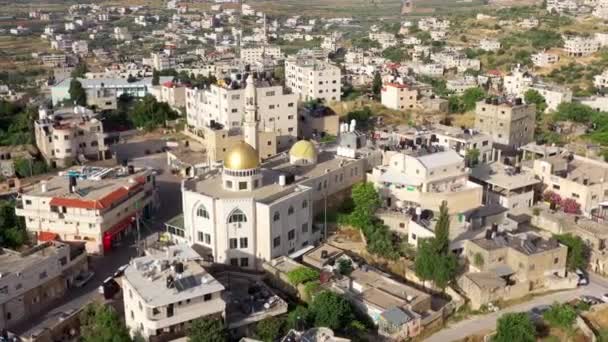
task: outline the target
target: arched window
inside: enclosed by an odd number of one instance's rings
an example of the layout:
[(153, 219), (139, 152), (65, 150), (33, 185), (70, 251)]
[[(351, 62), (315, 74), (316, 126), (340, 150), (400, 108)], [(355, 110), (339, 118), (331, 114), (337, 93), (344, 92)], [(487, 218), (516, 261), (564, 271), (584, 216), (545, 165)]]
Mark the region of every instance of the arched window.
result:
[(293, 206), (290, 206), (288, 209), (288, 215), (292, 215), (294, 213), (294, 209)]
[(304, 200), (302, 203), (302, 208), (306, 208), (308, 207), (308, 203), (307, 200)]
[(197, 209), (197, 215), (198, 217), (202, 217), (207, 219), (209, 218), (209, 214), (205, 206), (204, 205), (200, 205)]
[(276, 222), (277, 221), (280, 219), (280, 214), (278, 211), (274, 213), (273, 220), (274, 221)]
[(241, 210), (237, 209), (233, 211), (229, 217), (228, 223), (232, 223), (247, 222), (247, 220), (246, 216)]

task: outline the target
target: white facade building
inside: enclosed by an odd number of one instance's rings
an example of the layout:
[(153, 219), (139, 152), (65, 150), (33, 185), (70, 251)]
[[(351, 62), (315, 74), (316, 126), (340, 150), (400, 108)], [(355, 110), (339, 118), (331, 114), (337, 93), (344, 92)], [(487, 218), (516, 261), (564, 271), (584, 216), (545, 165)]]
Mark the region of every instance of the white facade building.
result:
[(312, 59), (296, 58), (286, 59), (285, 66), (286, 86), (290, 88), (294, 93), (298, 95), (301, 101), (307, 101), (313, 99), (320, 99), (327, 103), (338, 101), (341, 99), (341, 72), (340, 68), (326, 61)]
[(270, 45), (260, 45), (262, 46), (242, 47), (240, 53), (240, 57), (243, 62), (248, 64), (257, 63), (269, 58), (273, 60), (279, 60), (284, 58), (284, 55), (281, 50), (280, 46)]
[(598, 51), (600, 47), (600, 43), (593, 37), (569, 36), (564, 38), (564, 50), (569, 56), (576, 57), (580, 57), (587, 56), (594, 53)]
[(533, 64), (538, 67), (544, 67), (557, 63), (559, 60), (559, 55), (551, 53), (545, 52), (538, 52), (540, 53), (533, 54), (531, 57)]

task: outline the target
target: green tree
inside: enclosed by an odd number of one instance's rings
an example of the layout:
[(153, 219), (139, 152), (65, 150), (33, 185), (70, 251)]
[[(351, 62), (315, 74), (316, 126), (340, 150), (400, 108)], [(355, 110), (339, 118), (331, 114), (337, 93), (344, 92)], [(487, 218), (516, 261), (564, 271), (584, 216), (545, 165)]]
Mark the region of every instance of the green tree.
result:
[(400, 47), (396, 46), (392, 46), (394, 47), (389, 47), (384, 50), (383, 49), (382, 56), (385, 58), (393, 62), (401, 62), (405, 60), (407, 56), (406, 52)]
[(0, 202), (0, 246), (2, 247), (16, 249), (22, 246), (27, 240), (27, 233), (25, 227), (24, 218), (16, 216), (15, 211), (15, 203), (13, 200), (9, 201), (4, 200)]
[(81, 324), (81, 339), (85, 342), (130, 342), (131, 340), (129, 333), (122, 320), (115, 310), (110, 306), (99, 304), (89, 304), (83, 311), (80, 318)]
[(343, 329), (349, 325), (355, 318), (354, 311), (350, 303), (343, 297), (335, 293), (328, 291), (324, 291), (315, 296), (310, 306), (311, 312), (314, 318), (314, 325), (317, 326), (327, 327), (337, 331)]
[(154, 69), (152, 75), (152, 85), (154, 86), (158, 86), (160, 83), (160, 75), (157, 69)]
[(189, 328), (187, 333), (188, 341), (191, 342), (223, 342), (227, 341), (228, 337), (227, 332), (225, 328), (224, 323), (220, 318), (215, 319), (211, 318), (206, 318), (202, 319), (198, 319), (193, 322)]
[(74, 79), (71, 80), (69, 90), (70, 98), (71, 100), (75, 105), (86, 106), (87, 102), (87, 98), (86, 93), (83, 87), (82, 86), (81, 82), (74, 78)]
[(577, 312), (571, 305), (567, 304), (554, 303), (543, 315), (543, 319), (551, 326), (560, 328), (567, 332), (571, 333), (577, 316)]
[(449, 236), (450, 219), (447, 204), (445, 201), (441, 204), (438, 220), (435, 226), (435, 237), (420, 240), (418, 244), (418, 249), (415, 261), (415, 271), (417, 276), (424, 280), (430, 280), (438, 287), (443, 289), (455, 278), (458, 264), (456, 258), (450, 250), (449, 245), (450, 241)]
[(311, 323), (312, 315), (309, 309), (299, 304), (296, 308), (288, 313), (286, 321), (286, 328), (301, 331), (311, 327)]
[(465, 90), (461, 97), (462, 104), (463, 108), (462, 108), (464, 112), (469, 111), (475, 109), (477, 102), (483, 99), (486, 95), (485, 91), (479, 87), (470, 88)]
[(380, 99), (382, 86), (382, 78), (379, 72), (375, 72), (372, 84), (372, 92), (377, 100)]
[(353, 120), (357, 121), (356, 122), (356, 128), (359, 130), (368, 130), (371, 126), (371, 118), (374, 116), (370, 108), (366, 106), (360, 109), (348, 112), (347, 117), (348, 124)]
[(292, 285), (296, 286), (300, 284), (319, 279), (319, 272), (311, 268), (304, 266), (300, 266), (288, 272), (287, 275), (289, 281)]
[(340, 274), (349, 276), (352, 271), (353, 271), (352, 263), (350, 259), (343, 258), (339, 260), (338, 261), (338, 270)]
[(80, 61), (78, 65), (72, 70), (71, 75), (72, 78), (85, 78), (85, 75), (88, 71), (88, 67), (85, 61)]
[(586, 269), (589, 261), (589, 248), (579, 236), (575, 236), (571, 234), (561, 234), (559, 235), (554, 235), (554, 238), (560, 243), (564, 245), (568, 248), (567, 261), (567, 265), (568, 269), (572, 271), (578, 269)]
[(167, 120), (172, 120), (178, 117), (178, 113), (171, 108), (166, 102), (158, 102), (152, 95), (146, 95), (143, 99), (136, 103), (131, 111), (130, 116), (133, 123), (138, 127), (149, 130), (164, 125)]
[(480, 151), (476, 148), (471, 148), (466, 151), (465, 158), (465, 162), (467, 166), (472, 167), (476, 166), (479, 162)]
[(284, 323), (283, 319), (275, 317), (269, 317), (257, 323), (255, 329), (255, 337), (260, 340), (266, 342), (272, 342), (279, 339), (282, 336), (283, 332)]
[(46, 163), (42, 161), (37, 160), (33, 160), (25, 158), (18, 158), (14, 160), (14, 166), (15, 172), (19, 178), (23, 178), (42, 174), (48, 172), (48, 167)]
[(547, 108), (547, 104), (545, 98), (537, 91), (533, 89), (528, 89), (524, 94), (524, 99), (525, 103), (530, 104), (534, 104), (536, 107), (536, 116), (537, 120), (541, 118)]
[(512, 342), (516, 341), (521, 342), (536, 342), (536, 330), (534, 324), (526, 313), (507, 313), (500, 317), (497, 322), (497, 330), (493, 342)]

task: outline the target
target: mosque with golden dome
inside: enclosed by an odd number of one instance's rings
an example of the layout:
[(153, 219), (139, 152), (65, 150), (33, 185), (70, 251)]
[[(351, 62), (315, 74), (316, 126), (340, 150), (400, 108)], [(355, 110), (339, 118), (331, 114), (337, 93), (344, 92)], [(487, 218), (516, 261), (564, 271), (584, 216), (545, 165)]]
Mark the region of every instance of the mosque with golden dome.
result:
[[(244, 140), (234, 144), (226, 152), (221, 166), (197, 177), (184, 180), (182, 186), (183, 227), (178, 227), (171, 236), (173, 240), (197, 245), (208, 260), (248, 269), (261, 269), (262, 263), (284, 255), (292, 255), (318, 244), (323, 238), (326, 226), (324, 221), (316, 221), (315, 217), (350, 196), (350, 189), (356, 183), (364, 180), (367, 172), (381, 161), (381, 152), (365, 148), (352, 148), (346, 153), (338, 153), (336, 146), (320, 146), (311, 141), (301, 140), (295, 143), (288, 152), (280, 153), (261, 161), (258, 151), (259, 145), (257, 109), (254, 83), (249, 78), (246, 90), (246, 104), (243, 127)], [(350, 131), (345, 130), (344, 134), (354, 134), (354, 122)]]

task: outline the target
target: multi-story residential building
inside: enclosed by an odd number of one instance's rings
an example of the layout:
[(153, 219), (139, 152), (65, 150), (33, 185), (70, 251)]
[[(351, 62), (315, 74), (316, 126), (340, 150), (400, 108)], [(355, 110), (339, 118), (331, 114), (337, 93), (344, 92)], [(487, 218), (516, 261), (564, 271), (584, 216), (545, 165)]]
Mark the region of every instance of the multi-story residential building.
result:
[(187, 86), (170, 81), (164, 83), (157, 87), (152, 88), (152, 94), (158, 101), (167, 103), (173, 108), (178, 111), (182, 108), (186, 108), (186, 92)]
[(115, 27), (114, 30), (113, 38), (120, 41), (129, 41), (133, 38), (132, 37), (131, 33), (128, 32), (128, 28), (124, 27)]
[(483, 186), (484, 190), (483, 204), (488, 205), (499, 205), (510, 210), (533, 207), (535, 200), (535, 193), (540, 190), (540, 182), (531, 171), (521, 168), (521, 166), (511, 166), (505, 165), (499, 162), (479, 165), (471, 170), (471, 180)]
[(464, 93), (468, 89), (478, 87), (477, 79), (473, 77), (464, 77), (466, 78), (451, 79), (446, 82), (447, 91), (448, 90), (456, 94), (460, 94)]
[(214, 318), (224, 320), (226, 304), (223, 298), (224, 286), (202, 267), (199, 262), (200, 256), (191, 248), (186, 245), (176, 245), (167, 248), (166, 254), (153, 254), (133, 259), (125, 270), (122, 284), (125, 318), (126, 325), (133, 337), (138, 334), (146, 340), (155, 341), (169, 340), (180, 336), (184, 336), (191, 322), (196, 319), (203, 318)]
[(490, 135), (482, 133), (474, 129), (464, 129), (451, 126), (439, 125), (433, 125), (431, 130), (427, 131), (426, 133), (419, 136), (428, 136), (429, 144), (441, 146), (455, 151), (465, 159), (470, 150), (476, 150), (478, 153), (477, 161), (471, 160), (469, 167), (479, 163), (484, 164), (494, 160), (492, 138)]
[(408, 154), (404, 151), (384, 151), (383, 165), (374, 168), (367, 176), (369, 181), (373, 183), (378, 190), (383, 203), (383, 207), (389, 208), (418, 207), (438, 211), (443, 201), (447, 201), (451, 213), (463, 213), (480, 206), (482, 199), (482, 187), (468, 180), (469, 176), (463, 159), (456, 151), (449, 150), (419, 155)]
[(558, 194), (564, 200), (568, 198), (576, 201), (580, 206), (580, 212), (586, 216), (592, 216), (594, 212), (600, 209), (600, 205), (608, 200), (608, 163), (576, 155), (567, 153), (534, 160), (531, 167), (533, 173), (541, 180), (547, 191), (551, 191)]
[(339, 117), (336, 112), (329, 107), (322, 105), (314, 105), (312, 106), (302, 106), (298, 112), (299, 119), (298, 128), (298, 136), (307, 139), (317, 139), (329, 135), (338, 137), (339, 131)]
[(578, 10), (579, 6), (576, 1), (572, 0), (548, 0), (546, 3), (546, 10), (551, 13), (574, 13)]
[(0, 254), (0, 271), (2, 275), (0, 282), (0, 329), (10, 329), (16, 325), (34, 317), (53, 305), (62, 297), (73, 284), (79, 274), (86, 271), (88, 267), (86, 254), (81, 246), (54, 241), (46, 241), (36, 246), (19, 251), (15, 251), (3, 248)]
[[(146, 77), (132, 82), (128, 82), (128, 79), (120, 78), (107, 78), (87, 79), (79, 78), (77, 79), (81, 84), (84, 90), (87, 91), (91, 89), (113, 89), (117, 98), (124, 94), (134, 97), (140, 98), (150, 94), (150, 90), (152, 87), (152, 77)], [(71, 78), (67, 78), (54, 85), (51, 89), (51, 94), (53, 105), (57, 105), (63, 101), (70, 99), (69, 88), (70, 88)], [(161, 84), (172, 80), (172, 77), (168, 77), (162, 76), (160, 79)]]
[(532, 55), (531, 58), (534, 65), (538, 67), (544, 67), (549, 66), (558, 62), (559, 60), (559, 55), (551, 53), (545, 52), (544, 51)]
[(479, 47), (481, 50), (495, 52), (493, 51), (497, 51), (501, 48), (501, 44), (498, 40), (494, 39), (482, 39), (479, 43)]
[(68, 170), (41, 182), (23, 193), (18, 200), (15, 215), (24, 217), (27, 230), (37, 236), (39, 241), (44, 236), (51, 234), (64, 241), (77, 241), (83, 243), (88, 253), (103, 254), (112, 250), (114, 244), (130, 231), (139, 217), (149, 217), (154, 208), (156, 193), (156, 178), (147, 170), (130, 168), (103, 168), (86, 166)]
[(535, 121), (536, 109), (534, 104), (524, 104), (519, 97), (512, 102), (498, 99), (487, 99), (477, 103), (476, 108), (475, 129), (490, 135), (494, 143), (509, 150), (514, 150), (524, 145), (533, 141), (534, 137)]
[(397, 110), (407, 110), (417, 108), (419, 97), (418, 90), (413, 86), (407, 84), (390, 82), (392, 83), (385, 83), (381, 90), (381, 102), (385, 107)]
[(103, 125), (94, 112), (86, 108), (77, 106), (72, 108), (57, 109), (50, 115), (46, 109), (39, 110), (39, 119), (34, 122), (34, 130), (37, 146), (45, 160), (53, 167), (65, 167), (70, 166), (77, 162), (83, 162), (89, 159), (100, 160), (109, 157), (109, 151), (104, 141)]
[(385, 48), (396, 46), (398, 42), (395, 35), (391, 33), (387, 32), (370, 32), (369, 35), (369, 39), (378, 42), (382, 48), (383, 49), (387, 49)]
[[(288, 155), (278, 155), (261, 164), (258, 150), (263, 145), (258, 132), (258, 119), (255, 92), (251, 87), (246, 90), (246, 112), (244, 126), (244, 140), (232, 146), (223, 158), (223, 169), (212, 171), (202, 177), (185, 181), (182, 186), (183, 227), (174, 227), (173, 239), (203, 246), (215, 262), (256, 269), (260, 268), (263, 262), (291, 253), (318, 242), (322, 233), (320, 227), (314, 224), (313, 218), (324, 208), (324, 203), (339, 203), (348, 193), (353, 184), (362, 180), (375, 152), (359, 149), (363, 146), (340, 141), (339, 153), (327, 151), (319, 152), (311, 142), (301, 140), (291, 148)], [(356, 133), (343, 133), (342, 138)]]
[(312, 59), (296, 58), (288, 58), (285, 63), (286, 86), (290, 88), (294, 93), (298, 95), (300, 100), (305, 101), (313, 99), (320, 99), (328, 103), (339, 101), (341, 97), (341, 72), (340, 68), (326, 61)]
[(176, 64), (175, 58), (166, 54), (162, 52), (158, 52), (156, 53), (152, 53), (151, 56), (152, 67), (155, 69), (160, 71), (174, 68)]
[(263, 44), (265, 45), (245, 47), (241, 48), (240, 53), (240, 57), (243, 62), (249, 64), (257, 63), (265, 59), (269, 58), (273, 60), (280, 60), (284, 58), (284, 55), (281, 50), (280, 46), (272, 45), (267, 45)]
[(518, 66), (513, 68), (511, 72), (503, 77), (503, 85), (504, 93), (510, 96), (523, 97), (524, 94), (534, 82), (534, 78), (529, 72)]
[(55, 67), (64, 66), (68, 61), (68, 57), (64, 54), (42, 54), (41, 56), (40, 54), (40, 59), (43, 64), (44, 65), (50, 67)]
[[(234, 78), (229, 83), (223, 82), (211, 85), (209, 89), (186, 89), (186, 100), (187, 122), (190, 130), (204, 136), (207, 128), (231, 130), (233, 136), (241, 130), (246, 106), (246, 94), (249, 83), (244, 81), (244, 76), (242, 80)], [(271, 131), (276, 133), (277, 141), (271, 144), (281, 149), (286, 149), (295, 141), (298, 133), (297, 102), (297, 95), (285, 90), (282, 86), (267, 80), (254, 80), (251, 75), (251, 85), (256, 95), (257, 113), (260, 124), (259, 129), (263, 131)]]
[(600, 43), (593, 37), (571, 36), (564, 36), (564, 50), (569, 56), (574, 57), (578, 57), (587, 56), (594, 53), (598, 51), (600, 47)]
[(547, 105), (547, 111), (556, 111), (558, 107), (561, 103), (567, 103), (571, 102), (573, 97), (572, 90), (568, 87), (558, 85), (554, 84), (550, 84), (539, 82), (534, 82), (528, 89), (535, 90), (543, 96)]
[(74, 41), (71, 45), (72, 52), (75, 54), (83, 56), (88, 54), (89, 53), (88, 46), (88, 42), (85, 40), (77, 40), (79, 41)]
[(608, 87), (608, 69), (604, 70), (601, 74), (597, 75), (594, 76), (594, 80), (593, 83), (595, 87), (596, 88), (603, 91), (604, 90)]
[(448, 30), (450, 25), (450, 21), (446, 19), (441, 19), (434, 17), (427, 17), (420, 19), (418, 22), (418, 27), (419, 29), (424, 31), (441, 30)]
[[(459, 279), (458, 283), (472, 303), (472, 307), (477, 309), (483, 305), (498, 300), (506, 300), (521, 297), (540, 289), (550, 289), (561, 282), (572, 284), (566, 274), (567, 247), (560, 244), (555, 239), (546, 239), (529, 233), (514, 235), (502, 233), (495, 228), (486, 233), (486, 237), (465, 241), (465, 255), (469, 262), (469, 272)], [(574, 282), (574, 287), (578, 278)]]
[(85, 90), (86, 94), (87, 106), (94, 108), (100, 111), (117, 109), (117, 104), (118, 102), (116, 94), (116, 89), (106, 88), (90, 88)]

